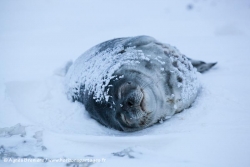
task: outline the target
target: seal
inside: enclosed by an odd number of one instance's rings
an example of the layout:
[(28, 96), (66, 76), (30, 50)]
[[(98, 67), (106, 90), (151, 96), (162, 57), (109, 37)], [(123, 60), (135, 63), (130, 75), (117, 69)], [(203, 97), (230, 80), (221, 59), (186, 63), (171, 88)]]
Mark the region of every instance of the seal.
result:
[(193, 60), (180, 53), (175, 47), (160, 42), (149, 36), (137, 36), (135, 37), (119, 38), (110, 40), (97, 45), (87, 51), (77, 59), (69, 69), (66, 75), (67, 93), (68, 97), (74, 101), (78, 101), (84, 104), (86, 110), (89, 112), (90, 116), (105, 126), (122, 131), (138, 131), (154, 124), (170, 118), (175, 114), (189, 107), (195, 100), (200, 89), (200, 84), (197, 75), (197, 70), (204, 73), (217, 63), (206, 63), (202, 61)]

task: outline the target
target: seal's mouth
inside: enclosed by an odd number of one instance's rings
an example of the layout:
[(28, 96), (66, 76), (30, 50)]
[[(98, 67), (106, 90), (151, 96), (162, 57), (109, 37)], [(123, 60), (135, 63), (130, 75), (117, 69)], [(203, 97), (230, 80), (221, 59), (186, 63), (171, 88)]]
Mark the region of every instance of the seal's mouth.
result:
[(131, 132), (140, 130), (145, 128), (149, 126), (150, 124), (149, 125), (150, 119), (149, 120), (150, 116), (150, 113), (148, 113), (141, 117), (136, 119), (136, 118), (129, 117), (126, 115), (122, 113), (121, 112), (117, 118), (118, 124), (119, 124), (121, 129), (123, 130), (121, 131)]
[(131, 125), (132, 123), (130, 120), (133, 118), (127, 119), (129, 118), (125, 117), (125, 115), (121, 113), (121, 120), (128, 125)]

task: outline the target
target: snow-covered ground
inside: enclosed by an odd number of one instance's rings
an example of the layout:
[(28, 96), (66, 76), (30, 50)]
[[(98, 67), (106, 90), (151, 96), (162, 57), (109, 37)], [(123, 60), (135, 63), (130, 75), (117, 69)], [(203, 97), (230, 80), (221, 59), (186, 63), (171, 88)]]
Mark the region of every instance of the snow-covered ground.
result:
[[(184, 1), (148, 0), (126, 1), (106, 0), (76, 1), (22, 0), (18, 1), (0, 0), (0, 159), (0, 166), (63, 166), (67, 165), (92, 166), (162, 166), (216, 166), (220, 167), (237, 166), (246, 167), (250, 166), (250, 111), (249, 107), (250, 77), (250, 0), (190, 0)], [(199, 96), (192, 107), (175, 116), (169, 120), (138, 132), (126, 133), (106, 128), (89, 117), (81, 104), (69, 102), (66, 97), (63, 82), (64, 64), (71, 60), (75, 60), (78, 56), (91, 47), (106, 40), (118, 37), (136, 36), (139, 35), (148, 35), (177, 47), (181, 52), (190, 57), (210, 62), (218, 61), (218, 65), (208, 72), (200, 76), (203, 88)], [(4, 162), (4, 161), (24, 160), (47, 159), (48, 163), (22, 162)], [(100, 161), (95, 163), (88, 162), (76, 163), (66, 163), (66, 158), (81, 160)], [(58, 159), (65, 162), (49, 162)]]

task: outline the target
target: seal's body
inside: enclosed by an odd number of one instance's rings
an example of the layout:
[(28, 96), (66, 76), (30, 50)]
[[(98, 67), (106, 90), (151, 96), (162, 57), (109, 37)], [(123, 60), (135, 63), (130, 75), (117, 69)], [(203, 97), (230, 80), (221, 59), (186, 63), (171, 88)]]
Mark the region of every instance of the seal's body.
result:
[[(152, 37), (144, 36), (128, 38), (120, 38), (107, 41), (93, 47), (78, 58), (70, 68), (66, 76), (66, 80), (68, 87), (68, 93), (69, 97), (83, 103), (86, 109), (92, 117), (104, 125), (113, 128), (124, 131), (134, 131), (143, 129), (156, 123), (161, 120), (164, 120), (190, 106), (194, 101), (200, 89), (200, 85), (197, 76), (197, 72), (196, 67), (201, 73), (212, 67), (215, 63), (208, 64), (200, 61), (194, 61), (181, 54), (175, 47), (159, 42)], [(192, 62), (194, 64), (196, 68), (193, 67)]]

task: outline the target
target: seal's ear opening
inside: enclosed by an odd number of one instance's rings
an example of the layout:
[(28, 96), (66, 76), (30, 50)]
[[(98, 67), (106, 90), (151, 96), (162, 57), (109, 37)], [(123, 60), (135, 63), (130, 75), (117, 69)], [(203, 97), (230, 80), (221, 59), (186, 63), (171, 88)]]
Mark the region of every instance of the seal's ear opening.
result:
[(192, 64), (194, 68), (195, 67), (196, 68), (198, 72), (203, 73), (209, 70), (214, 66), (218, 63), (217, 62), (211, 63), (207, 63), (202, 61), (196, 60), (195, 60), (188, 58)]

